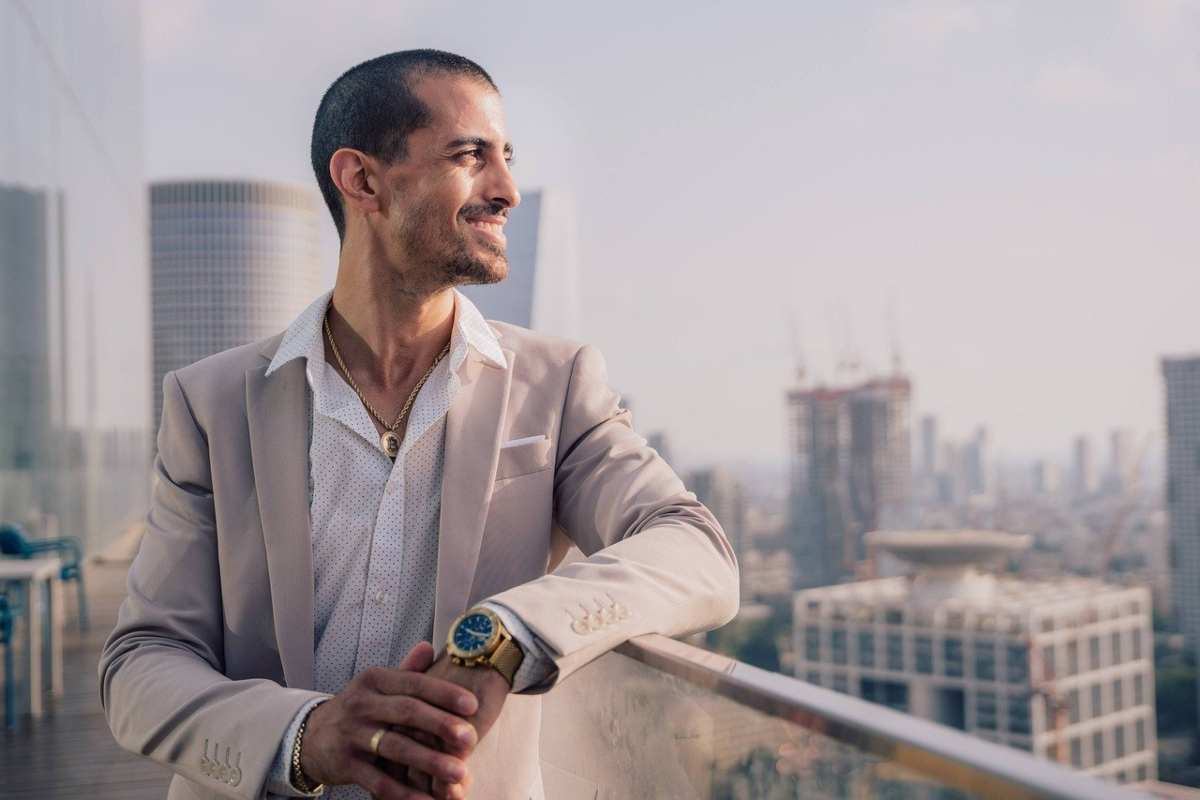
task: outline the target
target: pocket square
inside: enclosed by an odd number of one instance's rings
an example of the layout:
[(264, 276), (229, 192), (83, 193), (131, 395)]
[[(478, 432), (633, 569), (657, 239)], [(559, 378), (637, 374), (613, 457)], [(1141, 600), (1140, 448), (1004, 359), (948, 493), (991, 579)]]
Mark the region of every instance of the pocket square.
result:
[(545, 434), (539, 434), (541, 435), (527, 436), (511, 440), (505, 443), (501, 447), (501, 449), (506, 449), (543, 441), (547, 438)]

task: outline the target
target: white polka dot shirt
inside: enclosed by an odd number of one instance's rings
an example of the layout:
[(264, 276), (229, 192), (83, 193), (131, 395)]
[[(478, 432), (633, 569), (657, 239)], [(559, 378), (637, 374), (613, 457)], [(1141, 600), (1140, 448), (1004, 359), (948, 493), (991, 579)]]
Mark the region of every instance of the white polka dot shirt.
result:
[[(332, 292), (317, 299), (288, 328), (266, 374), (295, 358), (305, 358), (308, 383), (311, 390), (310, 503), (314, 589), (314, 688), (335, 695), (357, 674), (373, 666), (395, 666), (414, 645), (432, 638), (446, 414), (460, 386), (459, 370), (472, 347), (491, 363), (503, 368), (507, 363), (495, 335), (471, 301), (455, 291), (456, 308), (449, 353), (434, 370), (414, 401), (399, 454), (394, 462), (380, 449), (378, 433), (359, 397), (325, 357), (323, 322)], [(541, 682), (553, 671), (553, 662), (529, 630), (507, 609), (490, 603), (527, 654), (513, 684), (517, 691)], [(268, 788), (272, 794), (298, 796), (288, 778), (292, 745), (301, 720), (319, 700), (300, 710), (280, 745)], [(368, 798), (359, 787), (331, 787), (327, 794), (335, 798)]]

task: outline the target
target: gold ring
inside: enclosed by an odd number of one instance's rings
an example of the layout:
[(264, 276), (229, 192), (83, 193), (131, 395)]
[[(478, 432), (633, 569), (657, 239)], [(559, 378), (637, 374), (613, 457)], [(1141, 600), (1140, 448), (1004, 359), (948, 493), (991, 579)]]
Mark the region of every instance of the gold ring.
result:
[(379, 756), (379, 747), (382, 739), (388, 731), (386, 728), (381, 728), (375, 731), (370, 740), (370, 749), (375, 756)]

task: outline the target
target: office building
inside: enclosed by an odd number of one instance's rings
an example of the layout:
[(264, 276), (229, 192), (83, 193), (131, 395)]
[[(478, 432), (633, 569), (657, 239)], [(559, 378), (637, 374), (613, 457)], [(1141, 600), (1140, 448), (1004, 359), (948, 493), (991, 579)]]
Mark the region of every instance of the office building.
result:
[(520, 205), (512, 210), (505, 228), (509, 269), (507, 277), (498, 284), (462, 287), (462, 291), (478, 306), (486, 318), (508, 322), (552, 335), (575, 339), (580, 337), (578, 286), (578, 257), (573, 204), (569, 196), (561, 190), (538, 189), (523, 191)]
[(962, 480), (967, 497), (977, 497), (986, 495), (991, 490), (988, 457), (988, 437), (986, 428), (982, 426), (976, 428), (974, 433), (962, 450)]
[(712, 467), (693, 471), (687, 475), (685, 482), (687, 489), (693, 492), (697, 497), (715, 516), (733, 545), (735, 551), (739, 556), (745, 551), (746, 535), (746, 509), (743, 491), (739, 482), (723, 467)]
[(820, 586), (852, 577), (866, 554), (863, 536), (867, 531), (906, 525), (910, 519), (912, 498), (910, 408), (911, 385), (904, 376), (896, 376), (838, 388), (796, 388), (787, 393), (791, 464), (789, 511), (799, 586)]
[(810, 682), (870, 700), (1117, 781), (1142, 781), (1156, 778), (1153, 642), (1149, 589), (1113, 586), (1092, 579), (1061, 577), (1051, 580), (1027, 580), (986, 571), (1028, 545), (1029, 537), (989, 531), (920, 531), (871, 534), (872, 547), (911, 565), (912, 574), (799, 591), (794, 604), (796, 675)]
[(1085, 499), (1096, 493), (1097, 483), (1092, 456), (1091, 443), (1087, 436), (1077, 436), (1073, 445), (1073, 460), (1072, 483), (1073, 493), (1076, 499)]
[(161, 413), (163, 375), (215, 353), (279, 333), (322, 291), (318, 239), (319, 204), (314, 191), (282, 184), (226, 180), (158, 182), (151, 187), (151, 234), (154, 406), (155, 429)]
[(1127, 429), (1115, 429), (1110, 432), (1110, 456), (1104, 488), (1111, 494), (1126, 494), (1132, 491), (1137, 481), (1140, 457), (1133, 432)]
[(939, 470), (940, 459), (939, 454), (940, 442), (938, 432), (938, 419), (932, 415), (924, 415), (920, 421), (921, 451), (921, 476), (927, 478), (933, 478)]
[(1039, 459), (1032, 465), (1032, 484), (1034, 493), (1040, 496), (1053, 496), (1058, 494), (1061, 488), (1061, 477), (1059, 468), (1057, 464), (1046, 459)]
[(79, 537), (90, 551), (116, 536), (131, 517), (144, 514), (149, 487), (148, 452), (126, 454), (135, 464), (120, 475), (105, 473), (105, 441), (144, 438), (148, 419), (149, 329), (146, 205), (143, 186), (141, 38), (140, 9), (136, 3), (115, 6), (50, 0), (0, 5), (0, 286), (0, 518), (25, 524), (31, 536), (67, 534)]
[(1180, 630), (1186, 635), (1193, 646), (1200, 649), (1200, 356), (1162, 359), (1162, 367), (1166, 391), (1166, 435), (1168, 543), (1172, 568), (1172, 603)]

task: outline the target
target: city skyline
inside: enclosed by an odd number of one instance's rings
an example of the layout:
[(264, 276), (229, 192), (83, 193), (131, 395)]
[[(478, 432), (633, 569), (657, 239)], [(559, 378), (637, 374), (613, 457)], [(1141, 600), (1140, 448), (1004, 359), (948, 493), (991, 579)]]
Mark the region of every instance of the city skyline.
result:
[[(471, 55), (493, 73), (505, 96), (521, 185), (570, 188), (578, 203), (582, 336), (606, 353), (614, 386), (637, 397), (639, 430), (670, 429), (682, 463), (785, 459), (783, 392), (797, 357), (788, 317), (795, 316), (810, 372), (830, 378), (845, 350), (878, 367), (887, 362), (894, 337), (920, 388), (913, 408), (939, 415), (948, 434), (962, 436), (983, 420), (1001, 454), (1066, 453), (1076, 432), (1098, 436), (1113, 426), (1160, 431), (1162, 397), (1155, 367), (1159, 355), (1200, 350), (1186, 310), (1200, 279), (1191, 263), (1199, 242), (1188, 212), (1200, 198), (1200, 169), (1190, 154), (1200, 117), (1189, 97), (1200, 77), (1186, 44), (1198, 25), (1196, 10), (1179, 4), (1123, 3), (1055, 5), (920, 2), (809, 9), (764, 6), (735, 14), (719, 8), (606, 7), (604, 11), (532, 5), (446, 27), (455, 6), (356, 3), (337, 13), (297, 13), (269, 1), (255, 6), (187, 3), (146, 10), (147, 170), (151, 178), (224, 174), (308, 182), (307, 132), (319, 94), (340, 71), (377, 52), (432, 45)], [(327, 220), (323, 229), (327, 281), (336, 256)], [(588, 52), (621, 52), (620, 59), (579, 59)]]

